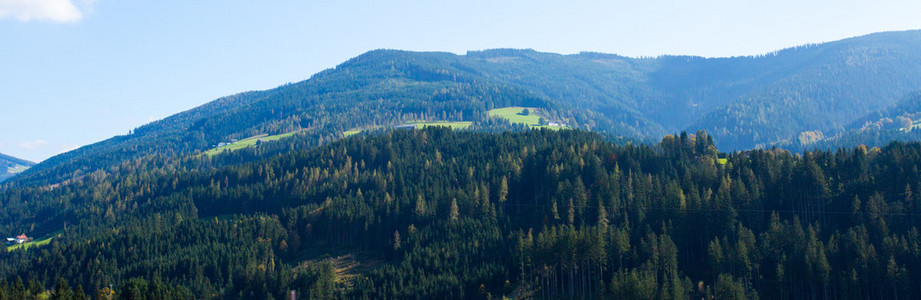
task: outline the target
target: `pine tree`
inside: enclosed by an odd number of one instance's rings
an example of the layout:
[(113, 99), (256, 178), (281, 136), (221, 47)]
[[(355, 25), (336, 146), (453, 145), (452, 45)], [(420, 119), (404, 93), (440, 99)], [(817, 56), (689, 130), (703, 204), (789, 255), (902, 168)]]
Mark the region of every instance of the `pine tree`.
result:
[(459, 214), (459, 207), (458, 207), (456, 198), (452, 198), (452, 200), (450, 208), (449, 218), (452, 222), (458, 220)]
[(500, 186), (498, 194), (498, 201), (501, 205), (502, 204), (507, 200), (508, 190), (508, 186), (507, 177), (503, 176), (500, 183)]
[(59, 277), (56, 281), (55, 289), (52, 295), (51, 299), (58, 300), (58, 299), (65, 300), (69, 300), (74, 298), (74, 293), (63, 278)]
[(414, 209), (415, 214), (417, 217), (421, 217), (426, 215), (426, 203), (421, 194), (417, 196), (417, 199), (415, 205), (415, 211)]
[(569, 225), (573, 225), (575, 222), (575, 207), (572, 198), (569, 198), (567, 220)]
[(557, 201), (555, 197), (552, 201), (551, 208), (551, 213), (554, 220), (559, 220), (560, 218), (559, 214)]
[(603, 200), (602, 202), (600, 198), (598, 201), (597, 224), (600, 228), (607, 229), (609, 222), (608, 223), (606, 208), (604, 207)]

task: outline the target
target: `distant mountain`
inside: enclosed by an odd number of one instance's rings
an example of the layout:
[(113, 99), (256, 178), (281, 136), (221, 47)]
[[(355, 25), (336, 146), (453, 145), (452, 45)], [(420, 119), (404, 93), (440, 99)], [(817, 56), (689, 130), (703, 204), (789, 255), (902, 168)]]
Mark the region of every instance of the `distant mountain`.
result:
[(789, 49), (756, 60), (769, 66), (754, 70), (765, 72), (765, 76), (774, 76), (773, 80), (764, 80), (762, 85), (704, 115), (687, 127), (704, 129), (711, 133), (723, 149), (743, 149), (755, 146), (764, 146), (811, 131), (835, 132), (868, 113), (893, 105), (921, 86), (921, 31), (881, 33), (824, 44), (807, 46)]
[(5, 180), (27, 169), (36, 164), (33, 162), (17, 158), (0, 153), (0, 182)]
[(871, 113), (848, 124), (843, 130), (827, 136), (820, 131), (805, 132), (798, 137), (779, 143), (781, 147), (798, 150), (816, 148), (822, 149), (837, 148), (847, 148), (862, 145), (869, 147), (882, 147), (892, 141), (916, 141), (921, 140), (921, 91), (911, 94), (895, 105)]
[(209, 149), (221, 142), (257, 135), (298, 131), (299, 145), (310, 147), (341, 138), (345, 130), (402, 124), (411, 121), (471, 121), (477, 129), (508, 126), (487, 117), (487, 109), (509, 106), (540, 107), (551, 119), (564, 120), (572, 127), (599, 132), (608, 137), (652, 143), (667, 134), (703, 129), (709, 132), (720, 149), (737, 150), (781, 144), (820, 132), (831, 137), (862, 116), (896, 104), (912, 91), (921, 89), (921, 31), (879, 33), (828, 43), (796, 47), (755, 57), (709, 58), (686, 56), (663, 56), (655, 58), (630, 58), (611, 54), (587, 53), (564, 55), (525, 50), (503, 49), (468, 52), (465, 56), (447, 53), (372, 50), (303, 81), (264, 91), (249, 92), (230, 96), (136, 129), (131, 135), (120, 136), (48, 159), (15, 180), (15, 184), (55, 184), (99, 171), (111, 172), (127, 161), (175, 159)]

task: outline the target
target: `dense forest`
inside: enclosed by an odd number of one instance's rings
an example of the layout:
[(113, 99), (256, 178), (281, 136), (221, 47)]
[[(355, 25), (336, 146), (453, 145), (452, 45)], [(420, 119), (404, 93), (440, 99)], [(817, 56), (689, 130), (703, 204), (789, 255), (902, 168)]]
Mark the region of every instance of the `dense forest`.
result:
[(532, 130), (496, 133), (426, 129), (370, 132), (314, 147), (305, 136), (213, 156), (172, 156), (126, 161), (110, 173), (96, 172), (53, 188), (8, 186), (0, 191), (0, 231), (56, 236), (47, 245), (0, 252), (0, 300), (47, 296), (63, 299), (116, 296), (125, 299), (241, 298), (285, 298), (292, 289), (301, 298), (475, 298), (512, 297), (551, 299), (584, 298), (846, 299), (921, 298), (921, 235), (917, 229), (921, 215), (921, 144), (895, 142), (881, 148), (864, 147), (794, 153), (779, 148), (720, 154), (707, 133), (668, 135), (655, 146), (610, 143), (600, 134), (576, 130)]
[[(834, 299), (921, 298), (921, 142), (921, 71), (921, 30), (877, 34), (750, 57), (710, 58), (683, 56), (633, 58), (597, 53), (564, 55), (512, 49), (476, 51), (465, 54), (372, 50), (301, 82), (225, 97), (101, 142), (55, 156), (0, 184), (0, 233), (34, 237), (30, 243), (0, 248), (0, 299), (283, 299), (293, 291), (299, 298), (349, 298), (732, 299)], [(540, 120), (566, 123), (569, 130), (534, 129), (488, 113), (492, 108), (527, 107), (540, 112)], [(227, 141), (280, 134), (288, 137), (230, 151), (208, 151)], [(469, 122), (468, 130), (399, 128), (411, 122)], [(19, 164), (18, 172), (32, 164), (0, 154), (0, 170)]]
[[(255, 91), (224, 97), (188, 111), (140, 127), (126, 134), (53, 157), (5, 183), (17, 186), (53, 185), (83, 177), (97, 171), (114, 172), (124, 161), (171, 155), (182, 156), (207, 150), (219, 143), (261, 134), (277, 134), (297, 131), (312, 138), (314, 145), (342, 138), (347, 130), (399, 125), (411, 121), (467, 121), (482, 125), (490, 122), (487, 110), (510, 106), (538, 107), (547, 113), (547, 118), (567, 123), (570, 127), (597, 132), (607, 137), (652, 144), (668, 133), (704, 129), (714, 136), (715, 144), (726, 151), (766, 148), (778, 144), (798, 149), (852, 147), (863, 141), (917, 140), (917, 136), (885, 132), (861, 131), (855, 137), (846, 136), (854, 122), (894, 105), (921, 87), (921, 31), (879, 33), (821, 44), (794, 47), (759, 56), (716, 58), (685, 56), (663, 56), (652, 58), (631, 58), (611, 54), (587, 53), (564, 55), (527, 50), (507, 49), (472, 51), (460, 56), (452, 53), (372, 50), (302, 81), (263, 91)], [(916, 107), (910, 114), (921, 113)]]
[(879, 146), (884, 146), (892, 141), (921, 141), (921, 130), (917, 130), (921, 123), (921, 92), (916, 92), (907, 96), (896, 105), (872, 112), (852, 122), (842, 130), (833, 135), (826, 137), (819, 131), (814, 131), (801, 134), (798, 138), (785, 141), (777, 145), (791, 149), (805, 149), (814, 148), (825, 149), (832, 148), (838, 145), (865, 145), (870, 147)]

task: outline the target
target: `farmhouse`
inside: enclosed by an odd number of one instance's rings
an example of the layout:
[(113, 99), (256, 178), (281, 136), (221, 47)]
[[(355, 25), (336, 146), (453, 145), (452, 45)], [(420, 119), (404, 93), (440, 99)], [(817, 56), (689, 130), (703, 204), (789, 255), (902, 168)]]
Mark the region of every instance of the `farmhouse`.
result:
[(27, 237), (24, 233), (20, 235), (13, 238), (7, 238), (7, 243), (10, 244), (21, 244), (32, 240), (32, 238)]

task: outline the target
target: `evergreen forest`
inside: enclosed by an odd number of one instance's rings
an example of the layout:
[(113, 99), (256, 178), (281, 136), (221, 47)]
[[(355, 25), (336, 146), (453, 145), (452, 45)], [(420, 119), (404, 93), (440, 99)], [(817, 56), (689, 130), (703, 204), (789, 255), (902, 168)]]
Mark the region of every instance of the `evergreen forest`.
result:
[(366, 132), (316, 147), (296, 146), (304, 139), (294, 138), (212, 156), (164, 156), (126, 161), (109, 173), (98, 171), (63, 185), (30, 187), (10, 185), (0, 191), (0, 231), (54, 236), (47, 244), (23, 249), (0, 248), (0, 299), (44, 298), (63, 299), (187, 299), (191, 298), (284, 299), (294, 290), (298, 298), (402, 298), (667, 299), (909, 299), (921, 297), (921, 173), (921, 143), (893, 142), (883, 147), (791, 152), (777, 148), (721, 153), (706, 132), (670, 134), (653, 146), (611, 142), (600, 134), (578, 130), (520, 130), (495, 133), (432, 128)]

